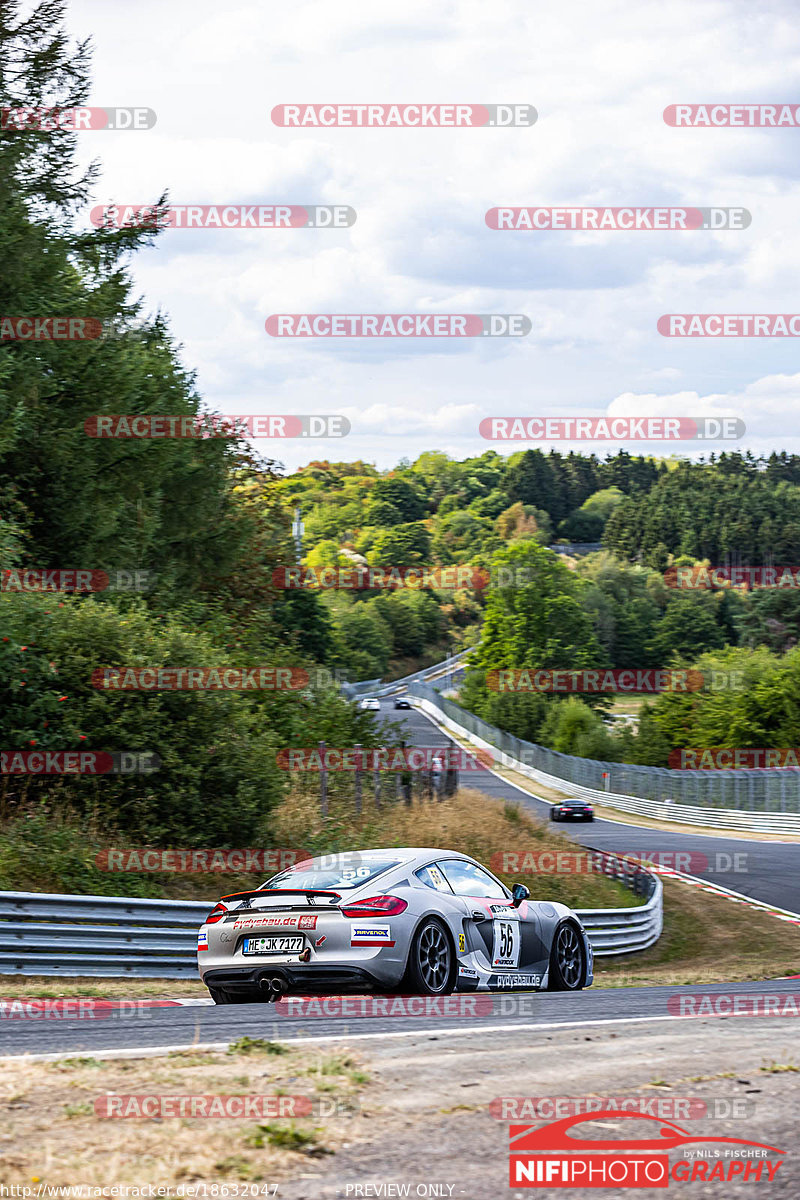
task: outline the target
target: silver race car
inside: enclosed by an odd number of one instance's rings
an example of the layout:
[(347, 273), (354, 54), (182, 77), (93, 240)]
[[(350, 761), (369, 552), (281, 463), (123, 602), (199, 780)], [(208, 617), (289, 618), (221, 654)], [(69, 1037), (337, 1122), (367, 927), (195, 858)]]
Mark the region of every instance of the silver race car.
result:
[(474, 859), (448, 850), (405, 848), (361, 851), (306, 860), (275, 876), (258, 889), (222, 897), (198, 932), (198, 969), (216, 1004), (278, 999), (288, 993), (392, 992), (442, 994), (458, 991), (525, 989), (576, 990), (592, 985), (593, 950), (578, 916), (563, 904), (531, 900), (524, 884), (509, 890)]

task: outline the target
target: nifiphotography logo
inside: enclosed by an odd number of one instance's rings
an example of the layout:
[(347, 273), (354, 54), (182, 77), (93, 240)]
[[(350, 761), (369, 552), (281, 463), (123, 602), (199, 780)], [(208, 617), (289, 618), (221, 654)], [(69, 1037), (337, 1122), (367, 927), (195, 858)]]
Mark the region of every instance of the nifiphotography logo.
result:
[[(673, 1122), (629, 1111), (609, 1109), (588, 1115), (582, 1112), (539, 1127), (514, 1124), (510, 1126), (510, 1166), (509, 1183), (510, 1187), (583, 1188), (668, 1188), (671, 1182), (745, 1181), (756, 1184), (770, 1184), (784, 1161), (772, 1157), (786, 1152), (768, 1144), (741, 1139), (715, 1136), (697, 1136)], [(634, 1136), (619, 1138), (588, 1138), (572, 1135), (572, 1127), (611, 1120), (628, 1122)], [(683, 1151), (684, 1156), (670, 1164), (669, 1151)]]

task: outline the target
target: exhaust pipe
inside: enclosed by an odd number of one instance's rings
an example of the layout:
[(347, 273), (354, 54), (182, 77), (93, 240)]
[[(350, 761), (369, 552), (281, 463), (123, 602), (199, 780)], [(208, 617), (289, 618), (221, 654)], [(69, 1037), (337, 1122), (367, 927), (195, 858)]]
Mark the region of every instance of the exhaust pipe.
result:
[(268, 1001), (278, 1000), (283, 995), (287, 993), (289, 989), (289, 985), (286, 980), (278, 976), (267, 977), (263, 975), (259, 980), (258, 985), (259, 989), (267, 993), (267, 997)]

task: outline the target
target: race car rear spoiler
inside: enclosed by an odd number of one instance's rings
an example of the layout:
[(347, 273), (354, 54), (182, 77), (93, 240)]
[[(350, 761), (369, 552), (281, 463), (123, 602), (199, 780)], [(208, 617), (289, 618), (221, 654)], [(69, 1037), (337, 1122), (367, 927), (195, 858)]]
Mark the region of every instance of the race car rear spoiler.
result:
[(329, 896), (338, 900), (342, 898), (340, 893), (330, 890), (310, 888), (291, 888), (289, 889), (256, 889), (235, 893), (221, 897), (221, 901), (236, 900), (247, 900), (257, 896), (262, 897), (288, 895), (321, 896)]

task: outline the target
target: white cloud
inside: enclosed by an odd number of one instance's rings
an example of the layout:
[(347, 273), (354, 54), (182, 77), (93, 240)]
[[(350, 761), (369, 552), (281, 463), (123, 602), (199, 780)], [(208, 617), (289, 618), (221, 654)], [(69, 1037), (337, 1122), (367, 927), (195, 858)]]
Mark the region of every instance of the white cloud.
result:
[[(166, 187), (175, 203), (346, 203), (358, 210), (357, 224), (347, 231), (173, 231), (133, 261), (134, 278), (150, 307), (166, 310), (209, 407), (231, 411), (347, 411), (354, 425), (346, 452), (387, 464), (435, 445), (463, 455), (488, 448), (475, 432), (480, 416), (501, 413), (621, 411), (627, 405), (699, 404), (692, 416), (739, 405), (759, 448), (800, 446), (794, 344), (790, 339), (666, 339), (655, 325), (664, 312), (784, 312), (792, 309), (800, 258), (798, 130), (672, 129), (662, 122), (662, 109), (675, 101), (788, 101), (800, 87), (800, 33), (793, 5), (773, 0), (757, 12), (742, 0), (589, 3), (533, 8), (523, 0), (412, 0), (400, 9), (348, 0), (333, 6), (312, 0), (277, 8), (232, 0), (224, 12), (209, 0), (140, 0), (133, 22), (106, 0), (73, 0), (68, 18), (74, 37), (95, 36), (94, 104), (149, 105), (159, 116), (154, 131), (84, 134), (81, 155), (102, 158), (105, 172), (95, 202), (152, 200)], [(534, 324), (529, 338), (461, 344), (329, 341), (282, 343), (265, 335), (264, 319), (273, 312), (405, 312), (526, 312)], [(717, 233), (497, 233), (485, 227), (484, 212), (495, 204), (742, 205), (753, 213), (749, 230)], [(325, 101), (528, 102), (540, 111), (537, 125), (521, 129), (296, 130), (273, 127), (269, 115), (276, 103)], [(286, 444), (289, 463), (307, 460), (307, 447)]]

